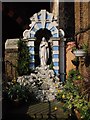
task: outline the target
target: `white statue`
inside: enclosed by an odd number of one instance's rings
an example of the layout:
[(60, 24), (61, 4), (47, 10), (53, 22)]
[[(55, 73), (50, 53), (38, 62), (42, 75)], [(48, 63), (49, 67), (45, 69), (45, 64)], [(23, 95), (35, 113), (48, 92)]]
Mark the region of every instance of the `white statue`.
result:
[(41, 42), (40, 45), (39, 50), (40, 62), (41, 66), (45, 66), (49, 57), (49, 49), (48, 44), (45, 38), (43, 37)]

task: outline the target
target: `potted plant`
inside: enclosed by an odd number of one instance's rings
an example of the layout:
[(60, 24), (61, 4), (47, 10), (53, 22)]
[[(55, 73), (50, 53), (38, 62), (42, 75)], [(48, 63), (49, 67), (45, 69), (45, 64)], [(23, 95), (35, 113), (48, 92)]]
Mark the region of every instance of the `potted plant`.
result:
[(73, 47), (72, 50), (73, 54), (78, 57), (82, 57), (86, 55), (88, 51), (88, 46), (85, 44), (81, 44), (83, 45), (78, 47), (80, 48)]

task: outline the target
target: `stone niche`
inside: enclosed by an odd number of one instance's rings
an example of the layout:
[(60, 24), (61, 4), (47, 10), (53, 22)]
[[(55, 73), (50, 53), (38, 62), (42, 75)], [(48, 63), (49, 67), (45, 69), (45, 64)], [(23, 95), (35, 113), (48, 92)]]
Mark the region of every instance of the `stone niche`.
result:
[(6, 76), (12, 79), (17, 76), (16, 69), (15, 65), (16, 66), (17, 66), (18, 52), (18, 43), (19, 39), (7, 39), (5, 43), (5, 72)]

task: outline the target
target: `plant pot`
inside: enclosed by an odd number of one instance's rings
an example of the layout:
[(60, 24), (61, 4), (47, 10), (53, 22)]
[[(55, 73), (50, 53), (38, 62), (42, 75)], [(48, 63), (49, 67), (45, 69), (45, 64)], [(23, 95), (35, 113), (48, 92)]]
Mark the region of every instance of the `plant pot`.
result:
[(73, 54), (78, 57), (82, 57), (86, 55), (86, 52), (82, 49), (78, 49), (80, 50), (75, 50), (74, 49)]

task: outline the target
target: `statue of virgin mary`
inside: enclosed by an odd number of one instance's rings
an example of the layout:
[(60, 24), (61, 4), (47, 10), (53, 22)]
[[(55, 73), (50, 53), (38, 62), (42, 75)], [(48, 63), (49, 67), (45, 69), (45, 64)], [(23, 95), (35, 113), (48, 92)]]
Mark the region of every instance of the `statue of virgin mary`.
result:
[(49, 56), (49, 50), (48, 43), (45, 38), (46, 37), (43, 37), (39, 47), (39, 52), (40, 60), (40, 64), (41, 66), (45, 66), (47, 63)]

